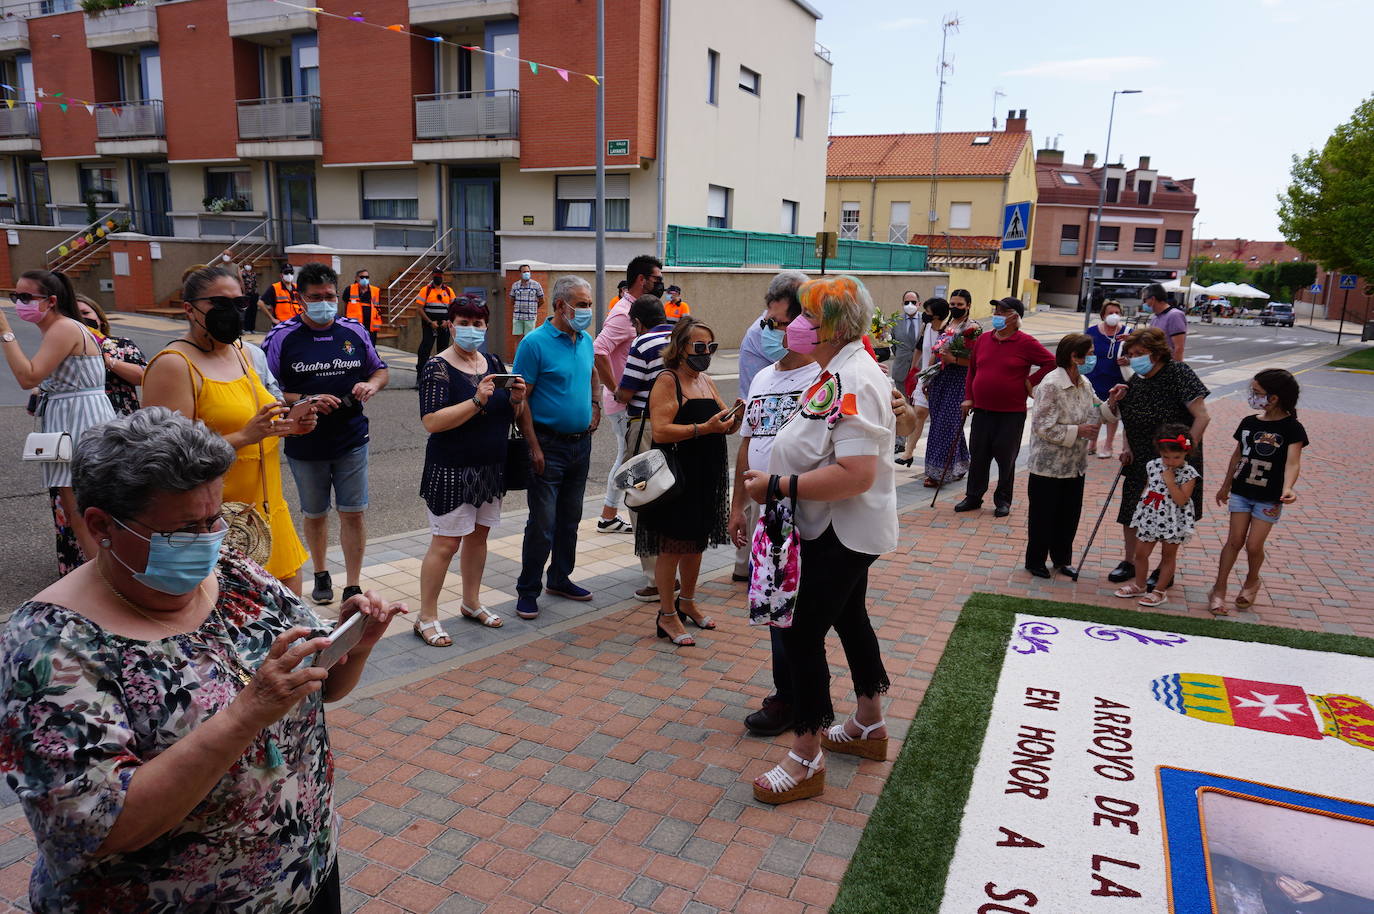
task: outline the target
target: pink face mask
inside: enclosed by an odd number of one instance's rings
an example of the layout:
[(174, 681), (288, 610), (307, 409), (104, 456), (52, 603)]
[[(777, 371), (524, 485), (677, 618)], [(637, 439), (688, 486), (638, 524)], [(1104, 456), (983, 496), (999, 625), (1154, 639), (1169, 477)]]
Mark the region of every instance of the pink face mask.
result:
[(785, 344), (787, 349), (798, 354), (808, 354), (814, 351), (818, 344), (818, 334), (817, 329), (809, 320), (804, 312), (790, 322), (785, 332)]
[(39, 323), (49, 311), (38, 303), (45, 299), (32, 299), (27, 302), (15, 302), (17, 316), (23, 320), (32, 323)]

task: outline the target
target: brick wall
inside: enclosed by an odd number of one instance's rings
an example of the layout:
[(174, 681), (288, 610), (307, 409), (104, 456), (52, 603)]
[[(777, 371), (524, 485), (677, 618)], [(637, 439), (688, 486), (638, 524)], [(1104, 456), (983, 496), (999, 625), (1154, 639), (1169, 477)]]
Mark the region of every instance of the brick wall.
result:
[[(410, 162), (415, 128), (413, 94), (433, 90), (433, 46), (417, 38), (366, 27), (350, 21), (321, 16), (318, 20), (324, 163)], [(379, 23), (409, 23), (408, 0), (372, 0), (367, 7), (368, 18)], [(348, 16), (357, 6), (342, 0), (334, 0), (322, 8)]]
[[(97, 101), (110, 100), (97, 95), (92, 52), (85, 46), (85, 13), (78, 11), (34, 20), (29, 33), (35, 85), (46, 93), (61, 92), (65, 97)], [(43, 110), (38, 114), (43, 158), (95, 156), (95, 119), (80, 107), (73, 106), (65, 113), (49, 98), (43, 98)]]
[(116, 253), (127, 254), (130, 275), (114, 275), (111, 267), (115, 287), (114, 299), (115, 309), (122, 311), (132, 311), (153, 306), (156, 302), (153, 261), (151, 259), (149, 242), (140, 240), (122, 240), (112, 239), (108, 242), (112, 262)]
[(159, 29), (165, 117), (169, 160), (221, 159), (236, 156), (237, 130), (236, 99), (257, 97), (258, 72), (256, 47), (228, 35), (226, 0), (187, 0), (173, 4), (159, 4), (156, 8)]
[[(606, 0), (606, 139), (630, 139), (630, 161), (655, 155), (656, 130), (659, 3), (655, 0)], [(595, 86), (583, 76), (571, 76), (567, 83), (545, 66), (537, 75), (524, 66), (521, 72), (521, 168), (595, 165)], [(593, 74), (596, 68), (595, 6), (584, 0), (521, 0), (520, 56), (547, 64)]]

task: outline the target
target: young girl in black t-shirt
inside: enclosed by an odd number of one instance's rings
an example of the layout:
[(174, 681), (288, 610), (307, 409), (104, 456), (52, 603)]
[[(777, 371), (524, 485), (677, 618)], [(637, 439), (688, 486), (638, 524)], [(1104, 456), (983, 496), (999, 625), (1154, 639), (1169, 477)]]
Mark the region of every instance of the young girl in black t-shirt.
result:
[(1297, 501), (1293, 490), (1299, 475), (1302, 448), (1309, 443), (1304, 427), (1295, 418), (1300, 388), (1292, 373), (1282, 369), (1264, 369), (1249, 384), (1249, 405), (1260, 413), (1242, 420), (1233, 436), (1237, 442), (1216, 498), (1217, 505), (1229, 505), (1230, 517), (1229, 535), (1221, 553), (1216, 581), (1209, 595), (1209, 611), (1224, 616), (1228, 578), (1242, 549), (1248, 557), (1248, 572), (1234, 605), (1243, 610), (1253, 605), (1261, 583), (1259, 571), (1264, 561), (1264, 544), (1274, 524), (1279, 520), (1284, 505)]

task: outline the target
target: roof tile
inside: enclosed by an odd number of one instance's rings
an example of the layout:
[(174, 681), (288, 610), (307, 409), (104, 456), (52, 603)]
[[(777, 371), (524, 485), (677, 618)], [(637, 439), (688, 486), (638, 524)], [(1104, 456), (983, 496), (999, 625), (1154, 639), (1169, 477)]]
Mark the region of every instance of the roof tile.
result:
[[(828, 151), (827, 176), (834, 177), (904, 176), (930, 175), (935, 168), (935, 137), (940, 137), (938, 173), (943, 176), (1006, 175), (1012, 171), (1022, 150), (1031, 140), (1030, 132), (1012, 132), (987, 131), (934, 133), (831, 136)], [(989, 138), (986, 144), (974, 145), (974, 140), (981, 137)]]

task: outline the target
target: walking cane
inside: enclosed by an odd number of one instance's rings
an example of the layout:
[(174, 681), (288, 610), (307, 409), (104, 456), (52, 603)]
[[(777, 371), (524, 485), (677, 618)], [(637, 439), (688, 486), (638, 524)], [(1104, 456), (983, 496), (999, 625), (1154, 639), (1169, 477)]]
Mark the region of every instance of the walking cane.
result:
[(952, 437), (951, 442), (945, 463), (940, 479), (937, 483), (932, 499), (931, 506), (933, 508), (952, 467), (952, 463), (959, 438), (962, 437), (964, 424), (962, 419), (961, 424), (956, 435)]
[(1118, 484), (1125, 474), (1126, 468), (1124, 464), (1115, 478), (1085, 547), (1084, 551), (1077, 567), (1082, 571), (1086, 559), (1110, 504), (1112, 500)]

